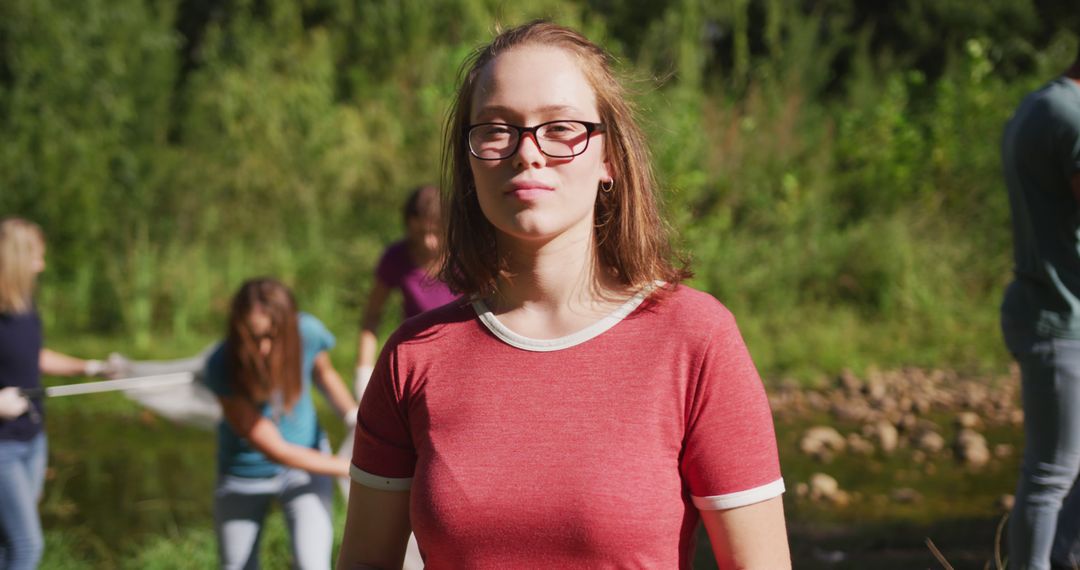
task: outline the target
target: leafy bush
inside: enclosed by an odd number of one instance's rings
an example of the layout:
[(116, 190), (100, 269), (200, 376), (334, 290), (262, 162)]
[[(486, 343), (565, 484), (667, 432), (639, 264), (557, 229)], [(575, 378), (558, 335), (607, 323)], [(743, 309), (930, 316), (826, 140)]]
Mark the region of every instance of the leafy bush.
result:
[(304, 308), (325, 317), (337, 331), (353, 329), (379, 250), (400, 233), (399, 203), (411, 185), (438, 180), (442, 124), (461, 60), (500, 26), (548, 15), (580, 28), (612, 49), (634, 86), (663, 184), (670, 218), (699, 272), (695, 282), (735, 309), (759, 364), (769, 376), (793, 374), (806, 378), (868, 364), (993, 367), (1006, 360), (997, 340), (996, 303), (1009, 272), (1008, 212), (998, 171), (997, 145), (1002, 125), (1022, 95), (1063, 68), (1074, 54), (1076, 17), (1068, 2), (987, 1), (972, 9), (969, 2), (918, 0), (874, 6), (849, 0), (809, 3), (685, 0), (634, 2), (547, 0), (515, 6), (478, 0), (346, 2), (342, 0), (197, 2), (11, 0), (0, 5), (0, 209), (39, 221), (49, 235), (50, 267), (38, 302), (51, 332), (127, 334), (142, 352), (162, 338), (185, 344), (219, 333), (227, 297), (242, 279), (271, 273), (294, 285)]

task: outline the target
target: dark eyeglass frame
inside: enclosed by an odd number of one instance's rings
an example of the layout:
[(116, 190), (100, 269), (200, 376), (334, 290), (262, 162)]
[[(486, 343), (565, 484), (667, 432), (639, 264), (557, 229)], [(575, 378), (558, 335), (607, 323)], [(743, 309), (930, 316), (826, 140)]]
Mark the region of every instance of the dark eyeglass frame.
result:
[[(607, 129), (604, 123), (564, 119), (544, 122), (531, 127), (525, 127), (507, 123), (493, 122), (476, 123), (468, 126), (464, 134), (466, 145), (471, 155), (479, 160), (491, 161), (502, 160), (509, 158), (518, 152), (525, 133), (531, 133), (534, 141), (541, 153), (551, 158), (570, 158), (578, 156), (586, 152), (593, 133), (605, 133)], [(579, 152), (563, 155), (550, 153), (544, 150), (538, 131), (544, 127), (558, 123), (575, 123), (585, 126), (585, 144)], [(477, 128), (493, 125), (514, 129), (518, 136), (515, 144), (504, 156), (488, 158), (480, 156), (472, 147), (471, 134)]]

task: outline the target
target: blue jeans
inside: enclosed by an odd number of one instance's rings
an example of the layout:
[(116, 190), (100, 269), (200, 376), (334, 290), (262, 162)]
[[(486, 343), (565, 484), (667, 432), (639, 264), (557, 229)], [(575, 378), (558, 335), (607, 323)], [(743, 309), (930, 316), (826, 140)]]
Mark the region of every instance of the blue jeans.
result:
[(37, 507), (43, 488), (47, 454), (47, 438), (42, 433), (27, 441), (0, 440), (0, 570), (32, 570), (37, 567), (43, 552), (44, 542)]
[(333, 534), (332, 514), (333, 480), (329, 476), (314, 475), (302, 470), (286, 468), (281, 474), (270, 478), (249, 478), (221, 475), (214, 497), (214, 518), (222, 568), (252, 570), (259, 569), (259, 546), (264, 519), (273, 500), (279, 501), (286, 520), (295, 561), (295, 569), (330, 569)]
[(1080, 526), (1080, 492), (1074, 492), (1080, 469), (1080, 340), (1060, 339), (1040, 337), (1005, 323), (1003, 327), (1007, 346), (1017, 360), (1021, 370), (1025, 444), (1015, 504), (1008, 526), (1009, 569), (1048, 570), (1051, 560), (1072, 569), (1074, 561), (1080, 561), (1080, 550), (1076, 545)]

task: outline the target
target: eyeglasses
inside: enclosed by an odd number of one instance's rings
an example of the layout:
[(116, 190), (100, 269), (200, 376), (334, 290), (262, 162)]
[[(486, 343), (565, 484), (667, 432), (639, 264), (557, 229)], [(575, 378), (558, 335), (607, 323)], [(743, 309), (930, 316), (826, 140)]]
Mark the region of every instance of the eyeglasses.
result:
[(525, 127), (502, 123), (481, 123), (468, 126), (467, 137), (470, 153), (479, 160), (500, 160), (508, 158), (517, 153), (524, 133), (531, 133), (539, 149), (544, 155), (554, 158), (571, 158), (587, 151), (589, 140), (594, 132), (606, 132), (606, 126), (601, 123), (571, 120), (548, 121), (532, 127)]

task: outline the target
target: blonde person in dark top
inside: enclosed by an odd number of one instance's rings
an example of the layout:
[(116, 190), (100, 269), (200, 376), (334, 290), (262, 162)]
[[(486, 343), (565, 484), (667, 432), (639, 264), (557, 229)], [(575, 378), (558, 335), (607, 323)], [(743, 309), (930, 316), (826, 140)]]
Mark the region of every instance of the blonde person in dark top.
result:
[(99, 360), (84, 360), (44, 348), (42, 324), (32, 300), (37, 277), (45, 268), (45, 244), (43, 232), (37, 225), (19, 218), (0, 219), (0, 567), (9, 570), (35, 569), (45, 547), (36, 505), (42, 493), (47, 456), (44, 401), (40, 398), (27, 399), (19, 390), (41, 388), (41, 373), (58, 376), (97, 376), (110, 374), (109, 366)]

